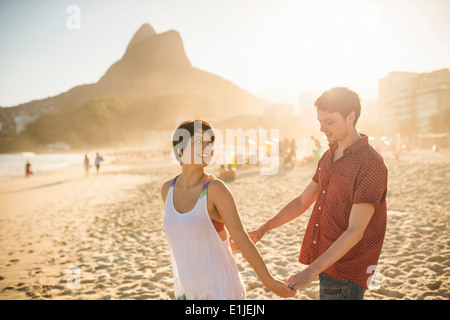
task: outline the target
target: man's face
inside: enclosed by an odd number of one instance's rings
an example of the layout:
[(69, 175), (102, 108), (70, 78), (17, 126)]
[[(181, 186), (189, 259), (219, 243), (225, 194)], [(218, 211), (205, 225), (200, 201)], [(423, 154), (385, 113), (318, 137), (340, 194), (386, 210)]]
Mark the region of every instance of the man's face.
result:
[(320, 129), (326, 136), (329, 143), (337, 143), (341, 141), (347, 137), (349, 133), (351, 128), (353, 127), (354, 114), (353, 110), (345, 119), (341, 114), (337, 112), (330, 112), (318, 109), (317, 110), (317, 118), (320, 124)]

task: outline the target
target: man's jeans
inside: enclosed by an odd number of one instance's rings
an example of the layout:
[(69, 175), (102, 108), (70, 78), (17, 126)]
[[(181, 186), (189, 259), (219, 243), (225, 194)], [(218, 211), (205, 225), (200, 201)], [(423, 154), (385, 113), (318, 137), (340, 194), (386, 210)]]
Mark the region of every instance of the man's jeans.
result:
[(365, 289), (359, 285), (351, 281), (332, 278), (322, 273), (319, 276), (320, 286), (320, 290), (319, 294), (320, 300), (363, 300), (364, 298)]

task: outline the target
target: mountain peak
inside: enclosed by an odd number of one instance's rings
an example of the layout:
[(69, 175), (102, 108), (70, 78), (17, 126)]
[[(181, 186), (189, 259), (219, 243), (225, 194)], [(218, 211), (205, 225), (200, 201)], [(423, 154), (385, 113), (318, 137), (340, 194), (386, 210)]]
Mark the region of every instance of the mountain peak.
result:
[(181, 37), (177, 31), (171, 30), (157, 34), (149, 24), (144, 24), (135, 34), (132, 38), (122, 58), (111, 66), (99, 81), (98, 85), (109, 90), (120, 90), (124, 88), (124, 82), (131, 86), (137, 83), (141, 84), (144, 81), (148, 81), (155, 72), (161, 72), (166, 75), (171, 74), (173, 75), (188, 72), (192, 69), (190, 62), (186, 55)]
[(134, 45), (146, 39), (155, 35), (156, 35), (156, 33), (149, 23), (144, 23), (138, 30), (134, 35), (129, 44), (127, 48), (127, 50)]

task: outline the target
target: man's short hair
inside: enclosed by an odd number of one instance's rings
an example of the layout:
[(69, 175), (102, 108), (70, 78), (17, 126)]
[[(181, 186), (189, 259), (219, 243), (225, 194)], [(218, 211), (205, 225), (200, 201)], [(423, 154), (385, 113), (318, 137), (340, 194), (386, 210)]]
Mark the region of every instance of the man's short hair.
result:
[(355, 113), (354, 126), (356, 126), (357, 121), (359, 118), (361, 110), (361, 106), (360, 99), (357, 93), (351, 90), (346, 87), (335, 87), (323, 93), (320, 97), (315, 100), (314, 106), (321, 110), (331, 112), (339, 112), (345, 119), (353, 110)]

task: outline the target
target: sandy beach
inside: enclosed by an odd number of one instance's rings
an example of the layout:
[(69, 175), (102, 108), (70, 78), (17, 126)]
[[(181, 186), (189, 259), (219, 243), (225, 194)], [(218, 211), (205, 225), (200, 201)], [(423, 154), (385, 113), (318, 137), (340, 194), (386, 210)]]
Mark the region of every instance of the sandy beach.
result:
[[(53, 171), (41, 176), (0, 181), (0, 299), (174, 299), (171, 268), (167, 244), (162, 224), (163, 208), (160, 192), (161, 184), (179, 173), (181, 168), (167, 159), (155, 158), (102, 165), (101, 175), (96, 176), (94, 170), (86, 177), (81, 165)], [(450, 151), (433, 152), (417, 150), (396, 160), (389, 153), (383, 154), (389, 173), (388, 196), (388, 226), (379, 264), (380, 275), (377, 287), (366, 292), (365, 299), (450, 299), (450, 239), (449, 235)], [(313, 163), (290, 169), (281, 169), (277, 175), (263, 176), (258, 167), (238, 168), (238, 179), (228, 184), (235, 197), (244, 225), (250, 230), (259, 226), (301, 192), (309, 182), (316, 168)], [(284, 281), (292, 274), (305, 267), (297, 262), (302, 239), (312, 209), (294, 221), (268, 234), (256, 245), (273, 275)], [(247, 288), (247, 299), (282, 299), (265, 289), (240, 253), (233, 253)], [(318, 299), (318, 279), (306, 287), (299, 290), (293, 299)], [(213, 165), (207, 171), (218, 176), (219, 166)]]

